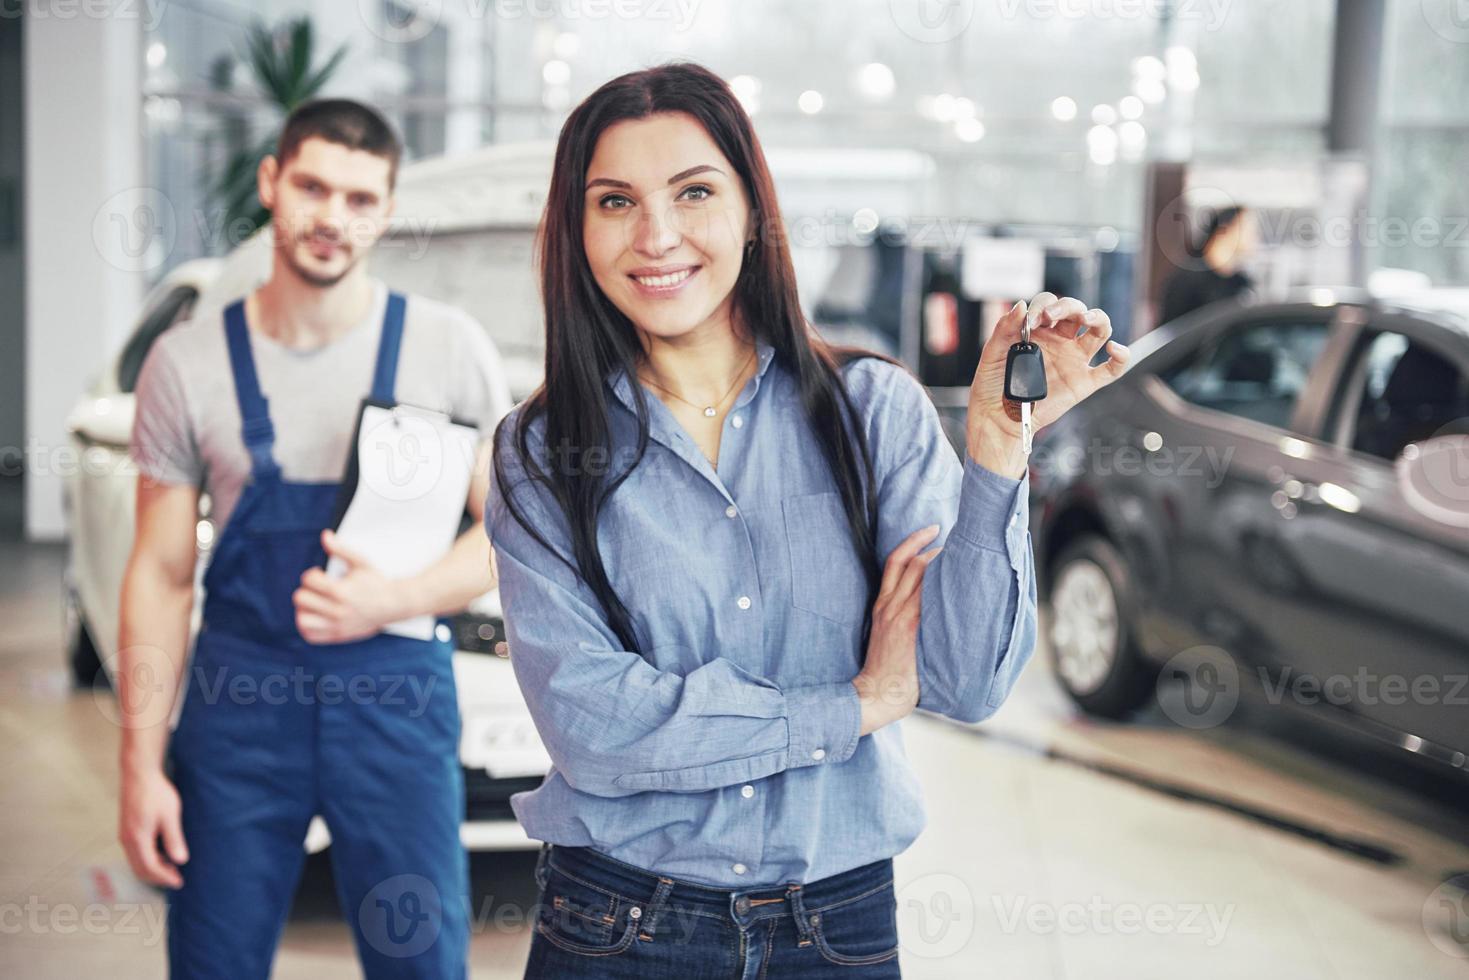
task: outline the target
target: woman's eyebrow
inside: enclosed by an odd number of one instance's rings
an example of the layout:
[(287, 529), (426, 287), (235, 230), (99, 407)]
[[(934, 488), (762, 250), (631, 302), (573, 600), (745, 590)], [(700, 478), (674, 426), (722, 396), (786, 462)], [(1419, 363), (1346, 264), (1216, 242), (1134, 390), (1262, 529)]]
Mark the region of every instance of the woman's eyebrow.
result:
[[(667, 185), (672, 185), (693, 175), (705, 172), (714, 172), (723, 175), (723, 171), (712, 165), (703, 164), (689, 168), (674, 175), (667, 180)], [(607, 186), (622, 189), (631, 189), (632, 185), (628, 182), (604, 177), (591, 179), (586, 186), (586, 191), (598, 186)]]

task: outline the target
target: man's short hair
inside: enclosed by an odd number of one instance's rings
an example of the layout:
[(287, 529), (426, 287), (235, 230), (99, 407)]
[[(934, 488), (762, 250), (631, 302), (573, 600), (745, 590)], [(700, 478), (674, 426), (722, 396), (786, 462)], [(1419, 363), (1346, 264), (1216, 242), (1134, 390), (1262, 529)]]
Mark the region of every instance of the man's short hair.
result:
[(319, 138), (356, 150), (361, 150), (387, 159), (390, 163), (389, 188), (393, 188), (402, 151), (402, 144), (384, 117), (370, 106), (348, 99), (322, 99), (309, 101), (297, 107), (286, 120), (278, 140), (276, 157), (282, 169), (308, 138)]

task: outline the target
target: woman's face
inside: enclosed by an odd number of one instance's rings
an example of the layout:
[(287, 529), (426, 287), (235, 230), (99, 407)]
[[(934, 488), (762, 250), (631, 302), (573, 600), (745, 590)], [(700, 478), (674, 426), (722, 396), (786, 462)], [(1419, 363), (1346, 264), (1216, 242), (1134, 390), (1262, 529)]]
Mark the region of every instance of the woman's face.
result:
[(583, 226), (584, 246), (591, 271), (604, 295), (641, 330), (667, 340), (707, 327), (728, 327), (734, 285), (740, 272), (749, 222), (749, 205), (738, 175), (702, 126), (686, 113), (662, 113), (612, 124), (601, 134), (588, 167)]

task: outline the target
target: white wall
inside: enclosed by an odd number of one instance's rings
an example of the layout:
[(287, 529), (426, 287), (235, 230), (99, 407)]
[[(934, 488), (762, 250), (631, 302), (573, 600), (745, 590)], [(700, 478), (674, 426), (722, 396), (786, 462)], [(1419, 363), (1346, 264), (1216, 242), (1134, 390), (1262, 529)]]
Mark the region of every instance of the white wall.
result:
[(65, 534), (62, 493), (67, 441), (64, 421), (73, 403), (122, 342), (142, 300), (146, 254), (171, 245), (173, 216), (166, 204), (140, 187), (142, 162), (141, 73), (141, 17), (147, 5), (100, 5), (106, 16), (87, 15), (100, 7), (80, 4), (73, 8), (28, 6), (24, 24), (25, 115), (26, 357), (26, 531), (32, 539), (55, 539)]

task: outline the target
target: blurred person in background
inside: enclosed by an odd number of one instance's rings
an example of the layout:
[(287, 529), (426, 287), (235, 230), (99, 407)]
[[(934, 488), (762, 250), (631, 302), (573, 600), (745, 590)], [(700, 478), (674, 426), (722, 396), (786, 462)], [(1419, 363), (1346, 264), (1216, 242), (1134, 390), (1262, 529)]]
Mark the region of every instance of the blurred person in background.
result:
[[(1104, 312), (1044, 293), (1004, 315), (984, 349), (969, 395), (965, 456), (961, 463), (924, 388), (902, 364), (864, 350), (829, 346), (803, 318), (772, 179), (749, 118), (723, 80), (697, 65), (671, 64), (610, 80), (573, 111), (560, 132), (538, 253), (547, 337), (546, 382), (498, 427), (488, 513), (513, 668), (554, 766), (540, 788), (511, 798), (527, 834), (545, 842), (536, 871), (540, 892), (527, 977), (891, 977), (899, 975), (892, 859), (921, 832), (924, 810), (897, 723), (918, 707), (974, 723), (999, 708), (1035, 647), (1035, 582), (1019, 416), (1002, 398), (1006, 354), (1028, 316), (1047, 362), (1051, 395), (1034, 409), (1042, 426), (1121, 373), (1126, 359)], [(1105, 345), (1111, 360), (1088, 367)]]
[[(132, 452), (138, 464), (137, 531), (122, 590), (119, 682), (124, 721), (119, 836), (135, 874), (169, 891), (168, 950), (171, 977), (266, 978), (303, 866), (306, 828), (318, 812), (327, 820), (338, 897), (367, 977), (462, 977), (467, 958), (467, 860), (458, 835), (465, 808), (451, 642), (384, 631), (402, 619), (455, 612), (493, 586), (480, 510), (487, 485), (488, 435), (511, 406), (498, 354), (483, 327), (461, 311), (418, 296), (404, 297), (369, 275), (365, 259), (388, 226), (401, 144), (378, 112), (349, 100), (323, 100), (293, 111), (256, 178), (260, 201), (272, 212), (273, 264), (268, 282), (218, 315), (169, 330), (153, 347), (139, 377)], [(418, 575), (397, 578), (360, 560), (330, 532), (362, 398), (416, 405), (475, 421), (484, 435), (481, 474), (465, 505), (475, 522), (443, 557)], [(201, 487), (212, 498), (212, 519), (222, 526), (204, 580), (203, 623), (190, 660), (186, 657), (195, 591), (196, 537)], [(323, 570), (330, 555), (347, 563), (340, 578)], [(171, 736), (168, 717), (182, 695), (182, 712)]]
[(1257, 233), (1252, 213), (1244, 207), (1228, 207), (1217, 210), (1211, 215), (1198, 245), (1192, 249), (1195, 259), (1188, 267), (1178, 269), (1164, 284), (1157, 323), (1161, 325), (1215, 302), (1240, 296), (1253, 288), (1253, 280), (1240, 268), (1255, 250)]

